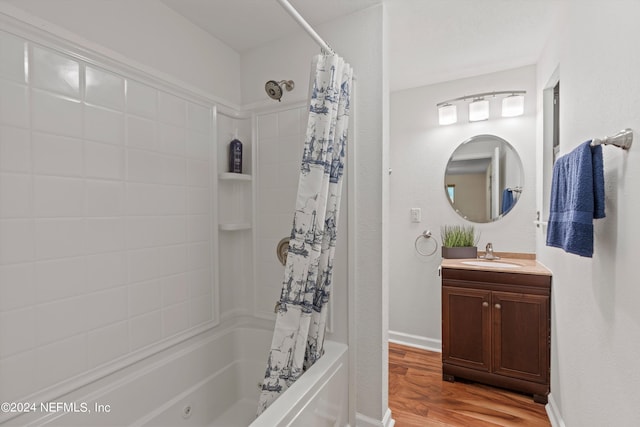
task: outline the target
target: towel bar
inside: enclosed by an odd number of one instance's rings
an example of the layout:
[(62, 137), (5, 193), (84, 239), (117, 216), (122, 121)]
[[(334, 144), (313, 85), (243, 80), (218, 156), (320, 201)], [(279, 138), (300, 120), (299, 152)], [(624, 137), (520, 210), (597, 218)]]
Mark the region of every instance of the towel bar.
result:
[(627, 150), (631, 147), (633, 139), (633, 133), (632, 129), (628, 128), (617, 133), (617, 134), (600, 139), (601, 138), (594, 138), (591, 143), (590, 146), (605, 145), (614, 145), (623, 149)]

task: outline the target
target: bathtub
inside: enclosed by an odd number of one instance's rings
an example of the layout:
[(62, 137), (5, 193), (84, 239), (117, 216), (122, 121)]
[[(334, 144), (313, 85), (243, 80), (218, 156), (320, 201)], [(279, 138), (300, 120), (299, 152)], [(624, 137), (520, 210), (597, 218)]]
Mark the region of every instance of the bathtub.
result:
[(8, 425), (89, 426), (184, 426), (229, 427), (322, 426), (348, 426), (348, 354), (346, 345), (330, 341), (325, 342), (325, 355), (265, 411), (256, 419), (255, 414), (273, 330), (262, 326), (240, 324), (207, 334), (124, 369), (59, 399), (62, 403), (76, 402), (75, 408), (66, 407), (64, 411), (34, 417), (32, 413), (9, 421)]

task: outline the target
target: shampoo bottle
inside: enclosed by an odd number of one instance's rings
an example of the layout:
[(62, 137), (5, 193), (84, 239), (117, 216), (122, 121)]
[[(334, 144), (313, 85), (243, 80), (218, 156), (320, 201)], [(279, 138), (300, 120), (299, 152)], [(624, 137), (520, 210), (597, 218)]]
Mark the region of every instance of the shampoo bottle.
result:
[(242, 173), (242, 143), (236, 137), (230, 142), (229, 149), (229, 172), (236, 173)]

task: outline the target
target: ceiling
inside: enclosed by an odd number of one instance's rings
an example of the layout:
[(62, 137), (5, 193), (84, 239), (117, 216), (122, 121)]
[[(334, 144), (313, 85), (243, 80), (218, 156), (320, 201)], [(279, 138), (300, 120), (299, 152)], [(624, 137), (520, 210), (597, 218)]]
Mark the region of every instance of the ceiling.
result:
[[(390, 87), (393, 91), (508, 69), (536, 63), (561, 10), (565, 0), (289, 0), (311, 26), (315, 27), (334, 18), (352, 13), (384, 2), (388, 10)], [(240, 53), (256, 48), (275, 40), (300, 31), (300, 27), (280, 6), (275, 0), (161, 0), (168, 6)]]

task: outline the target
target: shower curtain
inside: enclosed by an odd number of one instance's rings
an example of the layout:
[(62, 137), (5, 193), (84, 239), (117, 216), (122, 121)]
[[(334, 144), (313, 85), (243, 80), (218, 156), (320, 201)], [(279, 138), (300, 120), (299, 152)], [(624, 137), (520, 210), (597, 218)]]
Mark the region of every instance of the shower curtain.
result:
[(352, 83), (352, 68), (336, 55), (319, 55), (313, 58), (310, 80), (310, 105), (295, 208), (287, 258), (273, 337), (259, 403), (258, 416), (323, 354), (323, 348), (335, 248), (349, 118), (350, 91)]

